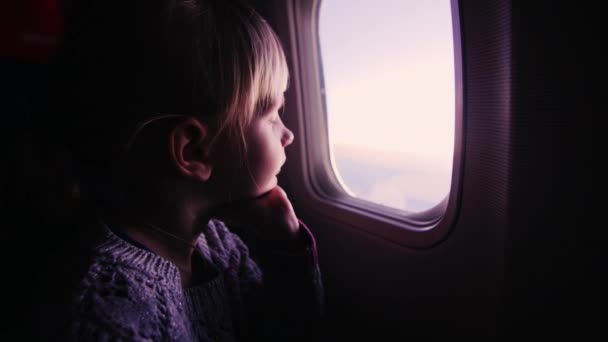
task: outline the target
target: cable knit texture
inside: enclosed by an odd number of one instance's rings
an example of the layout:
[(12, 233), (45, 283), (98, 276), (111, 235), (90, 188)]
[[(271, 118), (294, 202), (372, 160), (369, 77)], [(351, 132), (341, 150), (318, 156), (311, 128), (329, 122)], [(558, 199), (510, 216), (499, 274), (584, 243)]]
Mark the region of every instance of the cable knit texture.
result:
[[(210, 280), (186, 289), (182, 288), (178, 270), (175, 265), (151, 252), (127, 242), (105, 227), (103, 240), (94, 248), (92, 260), (73, 297), (71, 322), (69, 333), (74, 340), (187, 341), (231, 341), (250, 336), (250, 313), (260, 309), (247, 309), (248, 299), (262, 287), (263, 281), (262, 271), (258, 265), (249, 255), (249, 249), (238, 236), (229, 231), (222, 222), (212, 220), (197, 242), (198, 252), (213, 275)], [(313, 257), (310, 271), (304, 271), (299, 281), (307, 281), (316, 292), (315, 297), (319, 299), (320, 279)], [(294, 280), (290, 274), (285, 284), (292, 284)], [(282, 288), (273, 284), (272, 289)]]

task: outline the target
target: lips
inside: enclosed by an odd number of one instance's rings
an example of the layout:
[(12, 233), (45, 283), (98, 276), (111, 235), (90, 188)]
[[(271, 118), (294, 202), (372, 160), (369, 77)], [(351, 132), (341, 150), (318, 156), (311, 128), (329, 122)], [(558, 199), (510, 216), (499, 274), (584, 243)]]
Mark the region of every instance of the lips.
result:
[(281, 172), (282, 168), (286, 161), (286, 158), (284, 157), (282, 162), (281, 163), (278, 172), (277, 170), (277, 175)]

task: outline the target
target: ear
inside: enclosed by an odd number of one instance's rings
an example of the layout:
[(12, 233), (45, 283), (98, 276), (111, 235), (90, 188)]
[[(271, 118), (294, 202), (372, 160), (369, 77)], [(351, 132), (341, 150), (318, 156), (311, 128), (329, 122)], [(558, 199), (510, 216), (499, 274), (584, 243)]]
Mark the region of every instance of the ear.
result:
[(208, 127), (193, 117), (187, 117), (176, 125), (169, 135), (169, 154), (177, 170), (180, 174), (198, 181), (206, 182), (211, 177), (212, 166), (208, 157), (208, 143), (209, 131)]

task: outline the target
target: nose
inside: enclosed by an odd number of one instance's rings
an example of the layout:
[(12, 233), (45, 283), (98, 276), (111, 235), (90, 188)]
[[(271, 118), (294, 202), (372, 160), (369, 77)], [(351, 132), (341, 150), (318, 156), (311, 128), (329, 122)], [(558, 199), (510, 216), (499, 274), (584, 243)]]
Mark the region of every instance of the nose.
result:
[(284, 129), (284, 133), (281, 140), (282, 146), (285, 147), (289, 145), (293, 142), (294, 139), (294, 135), (292, 131), (286, 127)]

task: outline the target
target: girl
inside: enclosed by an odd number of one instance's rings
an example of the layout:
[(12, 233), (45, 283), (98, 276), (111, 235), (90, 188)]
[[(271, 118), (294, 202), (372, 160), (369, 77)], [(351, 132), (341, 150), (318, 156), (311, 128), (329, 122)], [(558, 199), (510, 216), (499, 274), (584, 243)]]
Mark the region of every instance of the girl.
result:
[(74, 165), (76, 182), (70, 186), (82, 214), (70, 236), (69, 249), (60, 251), (61, 259), (49, 258), (51, 267), (37, 281), (47, 287), (50, 279), (70, 279), (73, 283), (65, 289), (34, 300), (48, 311), (37, 308), (43, 336), (73, 340), (135, 340), (206, 341), (311, 339), (321, 311), (322, 293), (314, 239), (310, 231), (298, 219), (284, 191), (277, 184), (277, 176), (285, 160), (284, 150), (294, 139), (293, 133), (283, 125), (279, 113), (288, 81), (288, 71), (281, 44), (269, 25), (253, 10), (232, 0), (129, 0), (115, 6), (103, 1), (74, 2), (67, 17), (65, 37), (58, 62), (54, 111), (46, 125)]

